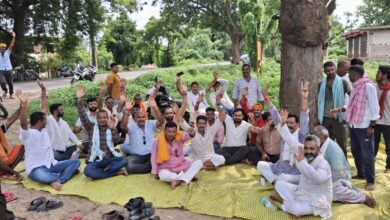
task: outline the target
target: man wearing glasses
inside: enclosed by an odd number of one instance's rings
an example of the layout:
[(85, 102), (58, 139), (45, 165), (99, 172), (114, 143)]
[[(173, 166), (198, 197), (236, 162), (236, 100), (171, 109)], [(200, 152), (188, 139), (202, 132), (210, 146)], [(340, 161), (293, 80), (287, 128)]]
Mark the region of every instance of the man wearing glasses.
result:
[(126, 103), (125, 112), (121, 122), (121, 127), (122, 131), (128, 134), (129, 141), (121, 145), (121, 150), (125, 153), (129, 155), (128, 158), (127, 172), (130, 174), (134, 174), (151, 173), (151, 164), (150, 159), (154, 137), (155, 130), (159, 127), (164, 123), (164, 119), (162, 115), (158, 109), (157, 105), (155, 101), (155, 94), (151, 94), (148, 101), (150, 109), (155, 113), (157, 120), (146, 120), (146, 116), (144, 111), (140, 110), (135, 113), (134, 122), (128, 123), (129, 115), (134, 103), (128, 102)]

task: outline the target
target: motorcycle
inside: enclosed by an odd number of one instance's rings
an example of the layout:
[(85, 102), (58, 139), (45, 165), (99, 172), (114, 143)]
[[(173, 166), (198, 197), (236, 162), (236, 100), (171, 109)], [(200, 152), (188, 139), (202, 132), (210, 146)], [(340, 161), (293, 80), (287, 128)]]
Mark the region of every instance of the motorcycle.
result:
[(6, 108), (5, 107), (2, 102), (2, 98), (0, 96), (0, 117), (6, 119), (8, 116), (8, 112)]
[(15, 67), (13, 71), (14, 71), (13, 76), (14, 74), (14, 81), (25, 81), (36, 80), (39, 78), (39, 74), (34, 70), (32, 69), (28, 69), (26, 70), (23, 65), (22, 65)]
[(72, 71), (73, 73), (73, 77), (71, 81), (71, 85), (81, 80), (87, 80), (92, 82), (94, 79), (97, 72), (97, 67), (93, 66), (86, 67), (82, 66), (84, 65), (78, 64), (76, 68)]
[(73, 76), (73, 71), (71, 67), (67, 65), (62, 66), (64, 67), (60, 67), (56, 69), (56, 72), (57, 78), (72, 76)]

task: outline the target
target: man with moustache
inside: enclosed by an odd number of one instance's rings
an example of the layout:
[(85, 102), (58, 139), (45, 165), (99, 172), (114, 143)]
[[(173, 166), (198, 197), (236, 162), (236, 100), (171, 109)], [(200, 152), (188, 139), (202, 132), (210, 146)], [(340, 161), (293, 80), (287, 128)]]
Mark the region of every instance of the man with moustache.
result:
[[(216, 151), (220, 149), (224, 141), (225, 134), (225, 130), (224, 126), (223, 126), (219, 128), (214, 137), (213, 142), (214, 150)], [(215, 109), (210, 107), (209, 106), (206, 110), (207, 126), (208, 127), (210, 127), (214, 125), (217, 119), (216, 118)]]
[(273, 122), (277, 125), (277, 129), (282, 139), (280, 147), (280, 159), (275, 163), (264, 161), (258, 161), (257, 168), (260, 173), (264, 176), (266, 180), (272, 183), (281, 180), (293, 183), (299, 183), (299, 171), (295, 165), (294, 153), (298, 150), (295, 144), (295, 140), (303, 143), (305, 137), (309, 132), (309, 115), (307, 98), (308, 100), (309, 83), (304, 81), (301, 85), (301, 107), (300, 118), (294, 114), (290, 114), (285, 110), (281, 110), (280, 115), (273, 105), (268, 95), (266, 90), (263, 91), (267, 106), (268, 106), (268, 110), (272, 116)]
[(145, 173), (149, 173), (151, 170), (151, 164), (150, 159), (152, 147), (154, 139), (154, 131), (164, 123), (164, 119), (158, 109), (155, 99), (155, 95), (156, 94), (152, 93), (148, 100), (149, 107), (156, 112), (157, 120), (146, 120), (145, 114), (142, 110), (138, 110), (135, 114), (135, 119), (136, 123), (128, 123), (129, 113), (132, 108), (132, 103), (127, 101), (126, 105), (123, 119), (121, 122), (121, 127), (122, 131), (128, 134), (129, 140), (122, 145), (120, 150), (129, 155), (128, 159), (127, 172), (130, 174)]
[(329, 61), (323, 65), (326, 76), (322, 80), (319, 86), (317, 107), (318, 105), (318, 117), (320, 124), (326, 127), (330, 132), (330, 138), (335, 140), (342, 149), (346, 157), (347, 154), (347, 137), (345, 124), (343, 122), (344, 118), (344, 114), (341, 112), (334, 116), (330, 113), (331, 108), (332, 109), (344, 107), (348, 104), (349, 96), (351, 90), (349, 86), (347, 81), (336, 74), (336, 68), (333, 62)]
[(309, 135), (305, 137), (303, 146), (297, 142), (299, 144), (297, 153), (295, 153), (295, 164), (301, 174), (298, 185), (283, 181), (277, 181), (275, 185), (276, 194), (270, 196), (271, 199), (282, 203), (281, 207), (283, 211), (290, 213), (297, 217), (305, 215), (312, 215), (319, 216), (323, 218), (328, 218), (332, 216), (332, 211), (331, 206), (333, 197), (332, 188), (331, 168), (329, 164), (320, 153), (320, 146), (321, 146), (319, 138), (313, 135)]
[(328, 162), (331, 168), (332, 175), (333, 197), (333, 201), (339, 201), (343, 203), (348, 203), (352, 204), (359, 203), (363, 203), (372, 208), (376, 207), (375, 206), (375, 200), (370, 196), (362, 192), (352, 185), (351, 176), (352, 178), (351, 170), (350, 166), (341, 149), (338, 144), (329, 138), (329, 133), (327, 129), (320, 125), (315, 127), (313, 133), (319, 138), (321, 143), (321, 147), (320, 152)]
[(352, 82), (350, 81), (349, 76), (348, 70), (350, 66), (350, 62), (349, 62), (345, 60), (342, 60), (337, 63), (337, 70), (336, 72), (338, 76), (342, 78), (342, 79), (347, 81), (350, 89), (352, 90), (353, 86), (352, 87)]

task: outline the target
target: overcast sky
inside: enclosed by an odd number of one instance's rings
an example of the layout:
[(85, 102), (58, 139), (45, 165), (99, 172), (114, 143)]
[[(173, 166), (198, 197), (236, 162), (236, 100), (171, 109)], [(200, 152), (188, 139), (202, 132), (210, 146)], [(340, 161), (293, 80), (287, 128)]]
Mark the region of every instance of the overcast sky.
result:
[[(147, 3), (148, 1), (148, 5), (143, 8), (143, 10), (131, 15), (131, 18), (135, 20), (138, 28), (140, 29), (143, 28), (148, 21), (149, 18), (153, 16), (158, 18), (159, 17), (160, 5), (153, 7), (151, 5), (152, 0), (146, 0)], [(361, 5), (363, 1), (364, 0), (337, 0), (337, 6), (335, 11), (334, 14), (341, 18), (341, 19), (343, 23), (345, 22), (344, 15), (345, 12), (349, 12), (353, 13), (357, 11), (356, 10), (357, 6)]]

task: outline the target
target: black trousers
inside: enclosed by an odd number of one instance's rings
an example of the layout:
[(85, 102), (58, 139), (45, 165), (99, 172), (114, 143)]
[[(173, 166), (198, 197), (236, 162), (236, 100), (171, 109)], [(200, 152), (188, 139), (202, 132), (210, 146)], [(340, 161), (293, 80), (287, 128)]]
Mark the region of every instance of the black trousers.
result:
[(12, 212), (8, 210), (7, 211), (6, 205), (6, 201), (5, 197), (1, 192), (1, 187), (0, 190), (0, 219), (3, 220), (13, 220), (15, 217), (13, 213), (14, 212)]
[[(0, 83), (2, 90), (6, 93), (8, 93), (8, 91), (9, 88), (9, 94), (13, 94), (13, 76), (12, 71), (8, 71), (0, 70)], [(7, 87), (8, 84), (8, 90), (7, 88)]]
[(379, 145), (381, 140), (381, 136), (382, 134), (384, 139), (385, 145), (385, 151), (387, 156), (386, 163), (386, 169), (390, 169), (390, 126), (386, 125), (384, 125), (376, 124), (375, 129), (375, 139), (374, 137), (375, 143), (375, 157), (377, 154), (379, 149)]
[[(250, 146), (250, 151), (247, 157), (248, 157), (248, 159), (253, 165), (257, 165), (257, 163), (261, 160), (262, 154), (255, 146), (251, 147)], [(280, 155), (272, 155), (268, 154), (269, 160), (266, 161), (269, 162), (276, 163), (279, 159)]]
[(228, 165), (238, 163), (245, 159), (247, 159), (247, 157), (250, 151), (250, 148), (247, 146), (242, 146), (238, 147), (224, 147), (218, 150), (216, 153), (220, 155), (224, 156), (225, 160), (225, 164)]

